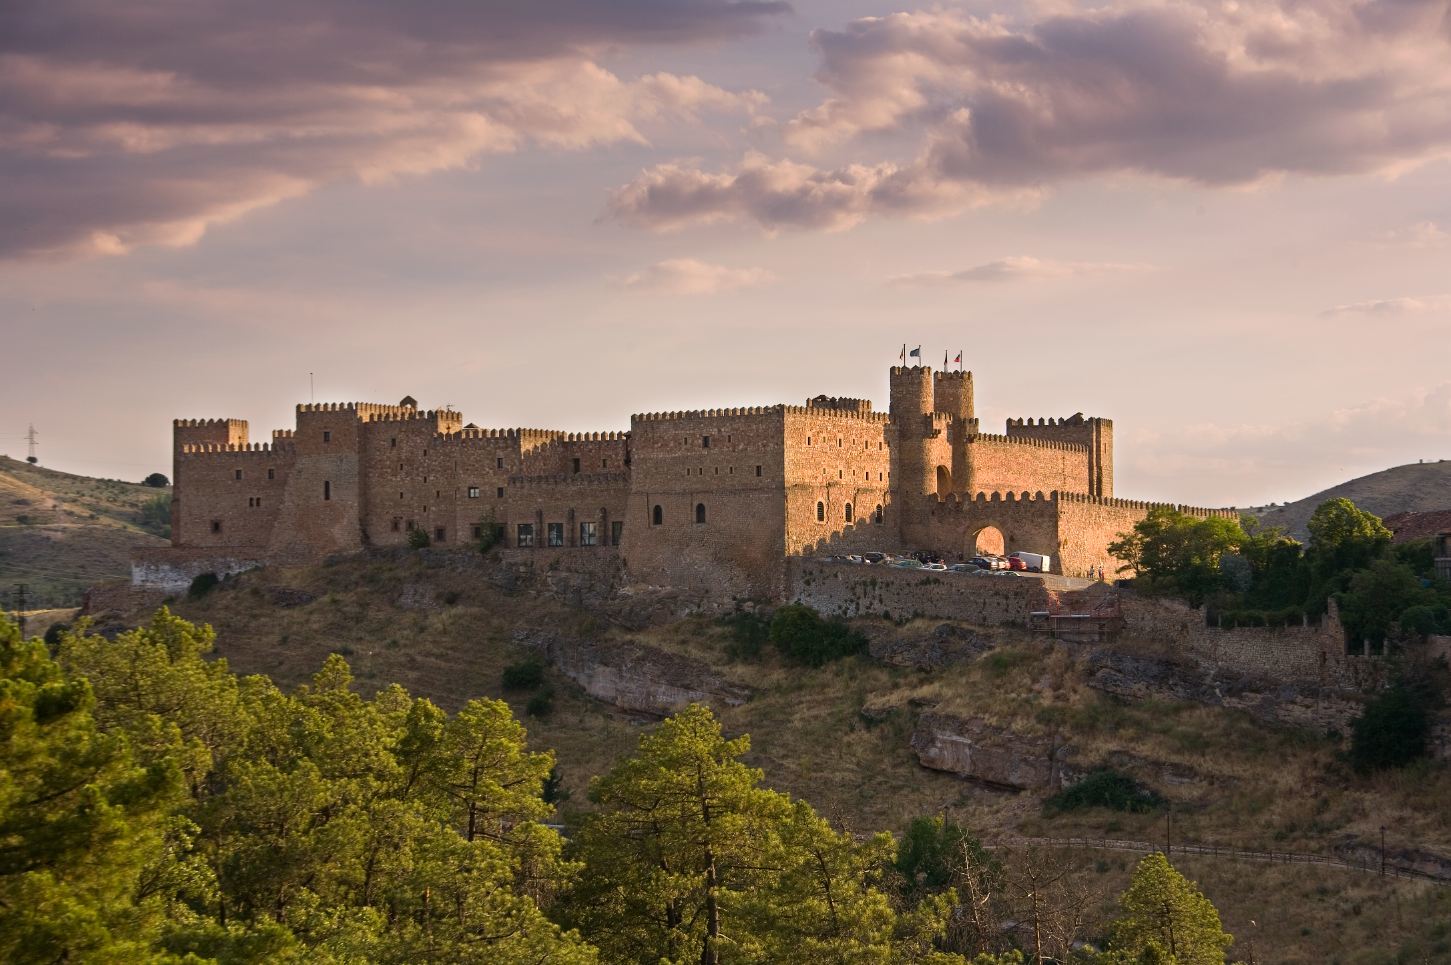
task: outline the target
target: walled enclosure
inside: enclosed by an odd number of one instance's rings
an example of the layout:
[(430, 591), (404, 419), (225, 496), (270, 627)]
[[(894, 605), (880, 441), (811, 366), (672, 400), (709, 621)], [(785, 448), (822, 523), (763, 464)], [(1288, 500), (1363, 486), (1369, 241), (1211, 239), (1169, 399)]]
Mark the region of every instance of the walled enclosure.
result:
[[(740, 598), (782, 599), (789, 591), (788, 559), (825, 553), (928, 550), (969, 556), (986, 527), (1002, 531), (1006, 549), (1048, 553), (1056, 573), (1115, 572), (1107, 546), (1148, 512), (1152, 504), (1113, 498), (1112, 422), (1100, 418), (1009, 419), (1004, 435), (982, 433), (976, 416), (972, 374), (913, 366), (889, 370), (890, 411), (880, 414), (867, 400), (816, 396), (803, 404), (636, 414), (627, 432), (570, 433), (535, 429), (480, 429), (451, 409), (423, 410), (410, 397), (395, 405), (364, 403), (298, 405), (295, 428), (273, 431), (271, 444), (252, 444), (245, 420), (177, 420), (174, 424), (173, 545), (180, 573), (199, 559), (253, 563), (301, 562), (376, 546), (403, 545), (419, 530), (434, 544), (463, 545), (497, 526), (506, 552), (618, 557), (630, 581), (678, 588), (716, 605)], [(142, 584), (162, 579), (163, 563), (149, 555), (134, 577)], [(1187, 511), (1232, 515), (1232, 509)]]

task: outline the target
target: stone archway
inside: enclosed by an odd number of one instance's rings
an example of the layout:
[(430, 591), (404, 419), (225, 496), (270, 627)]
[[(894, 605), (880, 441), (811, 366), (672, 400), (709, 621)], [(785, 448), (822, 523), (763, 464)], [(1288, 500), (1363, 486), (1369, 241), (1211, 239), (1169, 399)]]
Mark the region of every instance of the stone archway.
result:
[(989, 525), (977, 530), (973, 537), (973, 552), (980, 555), (985, 554), (1002, 556), (1007, 552), (1006, 540), (1003, 532), (996, 527)]
[(936, 494), (939, 499), (945, 498), (950, 495), (953, 491), (951, 471), (947, 466), (941, 465), (936, 466)]

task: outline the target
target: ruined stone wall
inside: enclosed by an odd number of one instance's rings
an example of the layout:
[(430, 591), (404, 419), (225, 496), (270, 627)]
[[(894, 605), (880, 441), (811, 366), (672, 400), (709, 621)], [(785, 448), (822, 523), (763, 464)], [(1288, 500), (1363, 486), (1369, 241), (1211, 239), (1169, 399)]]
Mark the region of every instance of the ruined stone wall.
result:
[[(896, 543), (896, 513), (891, 497), (892, 436), (886, 415), (812, 407), (787, 407), (784, 412), (785, 552), (795, 554), (892, 548)], [(881, 507), (881, 523), (877, 523), (877, 507)]]
[(1347, 653), (1344, 630), (1332, 601), (1331, 611), (1316, 624), (1275, 629), (1265, 628), (1218, 629), (1206, 625), (1205, 611), (1176, 600), (1144, 597), (1133, 593), (1120, 594), (1126, 636), (1153, 642), (1167, 642), (1185, 651), (1209, 667), (1281, 681), (1304, 681), (1345, 690), (1362, 690), (1380, 683), (1384, 663), (1376, 658)]
[(1062, 442), (987, 434), (980, 434), (966, 439), (966, 461), (968, 476), (963, 492), (968, 496), (980, 493), (1036, 491), (1089, 492), (1089, 451), (1086, 446)]
[(1029, 613), (1048, 607), (1050, 595), (1043, 581), (1037, 579), (981, 577), (964, 574), (816, 562), (808, 559), (791, 560), (789, 600), (806, 604), (825, 614), (847, 617), (885, 614), (894, 619), (918, 616), (960, 620), (983, 625), (1027, 625)]
[[(668, 585), (720, 599), (776, 596), (783, 590), (785, 542), (784, 513), (784, 407), (780, 406), (648, 414), (632, 416), (630, 490), (621, 550), (632, 578), (648, 584)], [(697, 523), (697, 507), (703, 507), (705, 522)]]
[(195, 578), (204, 573), (211, 573), (222, 578), (259, 567), (262, 561), (257, 557), (232, 551), (201, 547), (196, 548), (174, 547), (146, 547), (133, 550), (131, 572), (131, 587), (177, 592), (188, 589)]
[(257, 551), (269, 545), (281, 513), (295, 455), (290, 443), (280, 442), (275, 445), (217, 446), (188, 444), (181, 447), (174, 457), (173, 545), (191, 547), (244, 547)]

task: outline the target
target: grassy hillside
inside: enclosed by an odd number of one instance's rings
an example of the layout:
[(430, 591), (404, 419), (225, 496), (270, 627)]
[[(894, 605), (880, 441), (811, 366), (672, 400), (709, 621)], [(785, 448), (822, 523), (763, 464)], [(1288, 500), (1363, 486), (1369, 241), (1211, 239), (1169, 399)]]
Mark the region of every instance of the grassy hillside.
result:
[(1316, 507), (1326, 500), (1341, 497), (1347, 498), (1363, 509), (1383, 518), (1397, 512), (1424, 512), (1451, 508), (1451, 459), (1438, 462), (1406, 465), (1388, 469), (1349, 481), (1289, 504), (1262, 512), (1260, 516), (1264, 523), (1280, 527), (1302, 541), (1308, 537), (1307, 524)]
[(57, 472), (0, 455), (0, 591), (9, 609), (15, 583), (26, 582), (29, 606), (60, 607), (78, 604), (85, 589), (95, 583), (123, 578), (129, 574), (129, 555), (135, 545), (162, 544), (165, 528), (158, 513), (147, 514), (146, 505), (158, 499), (169, 501), (171, 490)]
[[(631, 634), (552, 601), (495, 590), (483, 580), (476, 557), (462, 553), (454, 561), (355, 559), (317, 568), (250, 572), (198, 600), (172, 600), (178, 613), (217, 627), (219, 651), (239, 673), (266, 673), (285, 686), (303, 682), (333, 650), (347, 656), (364, 690), (396, 682), (452, 708), (473, 696), (504, 696), (527, 724), (533, 745), (556, 750), (571, 809), (586, 806), (587, 781), (627, 753), (650, 722), (591, 699), (550, 671), (555, 710), (545, 718), (527, 716), (528, 694), (502, 691), (500, 673), (523, 656), (511, 641), (519, 627), (544, 627), (569, 636), (627, 638), (706, 661), (726, 676), (755, 690), (752, 701), (721, 711), (727, 731), (752, 735), (751, 762), (764, 770), (768, 784), (804, 797), (828, 816), (856, 830), (899, 829), (913, 815), (948, 813), (993, 841), (1024, 835), (1089, 835), (1160, 841), (1164, 816), (1088, 811), (1048, 817), (1040, 795), (993, 790), (919, 766), (908, 744), (917, 714), (928, 709), (983, 718), (1025, 734), (1055, 734), (1091, 762), (1121, 751), (1130, 756), (1129, 770), (1172, 802), (1175, 838), (1253, 848), (1326, 853), (1343, 840), (1376, 841), (1381, 825), (1392, 829), (1393, 844), (1451, 854), (1451, 775), (1444, 766), (1369, 781), (1355, 777), (1337, 762), (1339, 742), (1327, 736), (1273, 727), (1237, 712), (1175, 702), (1124, 704), (1087, 687), (1084, 649), (1050, 644), (1001, 627), (988, 631), (996, 648), (972, 663), (924, 673), (852, 658), (817, 670), (788, 667), (769, 654), (759, 662), (732, 662), (725, 629), (702, 617)], [(1432, 962), (1451, 958), (1451, 889), (1308, 866), (1256, 865), (1196, 856), (1180, 862), (1223, 911), (1229, 930), (1242, 938), (1233, 957), (1298, 963)], [(1106, 897), (1125, 886), (1133, 855), (1092, 851), (1076, 855)]]

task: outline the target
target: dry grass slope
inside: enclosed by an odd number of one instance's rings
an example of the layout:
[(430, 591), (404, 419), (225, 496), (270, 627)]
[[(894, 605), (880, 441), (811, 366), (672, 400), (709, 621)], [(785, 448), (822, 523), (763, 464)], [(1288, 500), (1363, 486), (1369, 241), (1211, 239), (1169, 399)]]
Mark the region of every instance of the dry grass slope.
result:
[(14, 583), (26, 582), (29, 602), (32, 606), (59, 607), (78, 604), (86, 588), (97, 583), (128, 576), (130, 550), (137, 545), (160, 545), (164, 542), (156, 532), (144, 528), (143, 506), (154, 499), (170, 497), (170, 490), (69, 474), (35, 466), (7, 457), (0, 457), (0, 580), (7, 602)]
[[(916, 716), (924, 707), (985, 718), (1022, 733), (1051, 733), (1074, 745), (1085, 762), (1128, 754), (1128, 769), (1172, 801), (1176, 839), (1323, 853), (1342, 840), (1373, 841), (1381, 824), (1391, 829), (1393, 841), (1451, 854), (1451, 777), (1443, 766), (1372, 781), (1356, 779), (1337, 763), (1338, 742), (1330, 737), (1275, 728), (1236, 712), (1177, 703), (1123, 704), (1087, 687), (1081, 650), (995, 629), (996, 649), (972, 663), (924, 673), (852, 659), (817, 670), (784, 666), (772, 655), (757, 663), (732, 663), (726, 656), (726, 631), (698, 617), (633, 635), (554, 602), (493, 589), (471, 559), (428, 563), (414, 554), (400, 559), (355, 559), (317, 568), (250, 572), (199, 600), (172, 600), (178, 613), (218, 628), (220, 652), (239, 673), (266, 673), (287, 686), (303, 681), (333, 650), (347, 656), (364, 691), (397, 682), (450, 708), (476, 696), (504, 696), (526, 722), (534, 745), (555, 749), (570, 799), (564, 810), (587, 807), (587, 781), (630, 751), (648, 721), (594, 701), (551, 671), (556, 710), (544, 720), (526, 716), (527, 694), (502, 692), (500, 672), (522, 655), (510, 641), (520, 626), (546, 627), (568, 635), (625, 637), (706, 660), (727, 676), (756, 690), (753, 701), (720, 712), (728, 732), (751, 734), (751, 759), (771, 785), (806, 798), (824, 813), (854, 830), (899, 829), (914, 815), (948, 813), (990, 840), (1029, 835), (1092, 835), (1159, 841), (1164, 817), (1095, 811), (1048, 817), (1039, 795), (993, 790), (918, 766), (908, 744)], [(1354, 964), (1451, 961), (1451, 889), (1308, 866), (1265, 866), (1192, 856), (1181, 863), (1223, 911), (1237, 960)], [(1134, 856), (1104, 852), (1080, 856), (1107, 900), (1127, 883)]]
[(1424, 512), (1451, 508), (1451, 459), (1436, 462), (1413, 464), (1391, 468), (1343, 483), (1311, 496), (1261, 514), (1261, 520), (1266, 524), (1280, 527), (1298, 539), (1308, 539), (1307, 523), (1316, 508), (1326, 500), (1341, 497), (1347, 498), (1363, 509), (1383, 518), (1398, 512)]

